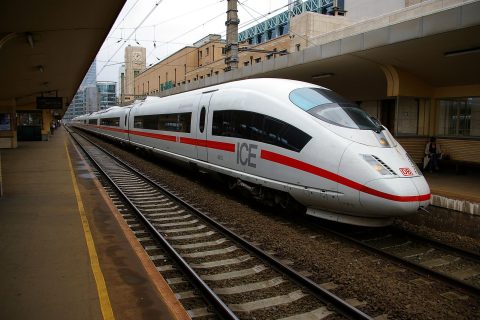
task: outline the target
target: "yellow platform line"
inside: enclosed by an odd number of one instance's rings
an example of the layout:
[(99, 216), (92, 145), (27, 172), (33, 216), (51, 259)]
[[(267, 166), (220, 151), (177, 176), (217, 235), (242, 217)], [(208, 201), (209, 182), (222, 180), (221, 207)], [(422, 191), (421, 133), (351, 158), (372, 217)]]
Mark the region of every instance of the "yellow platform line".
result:
[(79, 190), (76, 177), (74, 173), (72, 162), (69, 154), (66, 139), (64, 142), (69, 165), (71, 177), (76, 198), (79, 212), (84, 232), (86, 242), (90, 259), (90, 263), (96, 284), (98, 294), (100, 302), (100, 306), (103, 317), (106, 320), (113, 320), (115, 319), (108, 294), (103, 274), (101, 270), (93, 239), (85, 211), (82, 199)]

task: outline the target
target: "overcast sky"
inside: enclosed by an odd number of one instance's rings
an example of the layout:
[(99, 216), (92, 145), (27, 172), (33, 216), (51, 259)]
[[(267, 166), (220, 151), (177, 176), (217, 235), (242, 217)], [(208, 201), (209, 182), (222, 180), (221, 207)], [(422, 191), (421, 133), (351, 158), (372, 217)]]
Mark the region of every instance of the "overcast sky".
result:
[[(226, 32), (225, 22), (226, 18), (227, 0), (127, 0), (125, 5), (97, 56), (97, 81), (118, 81), (119, 69), (124, 60), (124, 48), (129, 45), (142, 46), (147, 48), (147, 65), (154, 64), (182, 48), (193, 43), (210, 34), (220, 34), (224, 39)], [(289, 0), (240, 0), (238, 5), (240, 24), (240, 31), (244, 30), (265, 19), (265, 15), (271, 17), (285, 10)]]

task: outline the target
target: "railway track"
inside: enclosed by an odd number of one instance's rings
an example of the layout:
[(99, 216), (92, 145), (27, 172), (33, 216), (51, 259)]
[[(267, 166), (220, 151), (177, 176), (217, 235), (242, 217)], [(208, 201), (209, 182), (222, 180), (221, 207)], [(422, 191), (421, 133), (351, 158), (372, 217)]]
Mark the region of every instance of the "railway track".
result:
[(394, 227), (373, 229), (367, 228), (346, 230), (347, 228), (333, 228), (324, 229), (340, 237), (351, 241), (372, 252), (389, 258), (421, 273), (448, 283), (452, 286), (459, 288), (475, 295), (480, 296), (480, 255), (467, 251), (403, 230)]
[[(109, 191), (128, 223), (163, 276), (170, 283), (178, 298), (184, 305), (192, 318), (213, 318), (217, 316), (228, 319), (321, 319), (331, 316), (356, 319), (372, 319), (370, 317), (350, 304), (268, 254), (213, 220), (167, 190), (157, 183), (78, 134), (70, 133), (97, 168), (114, 189)], [(205, 305), (201, 306), (201, 301), (206, 301)]]

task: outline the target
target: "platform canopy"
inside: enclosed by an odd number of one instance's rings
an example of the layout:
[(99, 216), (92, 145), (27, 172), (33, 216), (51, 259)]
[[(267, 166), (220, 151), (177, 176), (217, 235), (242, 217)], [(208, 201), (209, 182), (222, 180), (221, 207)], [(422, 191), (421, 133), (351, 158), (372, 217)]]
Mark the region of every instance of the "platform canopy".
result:
[(0, 103), (19, 106), (36, 104), (36, 98), (40, 96), (62, 97), (62, 115), (66, 110), (68, 106), (124, 4), (127, 0), (105, 0), (99, 1), (91, 0), (75, 1), (71, 0), (53, 1), (21, 0), (23, 1), (5, 0), (0, 3)]

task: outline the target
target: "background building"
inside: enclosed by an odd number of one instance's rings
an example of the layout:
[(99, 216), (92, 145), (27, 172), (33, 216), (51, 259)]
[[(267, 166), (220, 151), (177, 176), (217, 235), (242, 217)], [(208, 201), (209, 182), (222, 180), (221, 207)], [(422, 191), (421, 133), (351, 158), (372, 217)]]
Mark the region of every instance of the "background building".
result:
[(93, 112), (92, 110), (96, 108), (96, 60), (94, 60), (82, 81), (80, 86), (70, 104), (63, 118), (64, 120), (68, 121), (72, 119), (77, 116), (82, 115), (88, 112)]
[(97, 99), (97, 110), (95, 111), (106, 109), (113, 106), (118, 105), (116, 97), (116, 82), (103, 81), (99, 81), (96, 85)]
[(116, 95), (116, 82), (104, 81), (96, 81), (96, 62), (95, 60), (83, 80), (79, 89), (75, 95), (68, 109), (63, 118), (66, 122), (74, 118), (74, 117), (98, 111), (99, 110), (108, 108), (112, 106), (118, 105)]
[(121, 81), (120, 88), (121, 90), (119, 99), (121, 104), (129, 103), (133, 101), (135, 96), (138, 92), (134, 81), (135, 77), (145, 70), (146, 66), (146, 50), (144, 47), (132, 46), (128, 45), (125, 49), (125, 68), (122, 77), (122, 72), (120, 75)]

